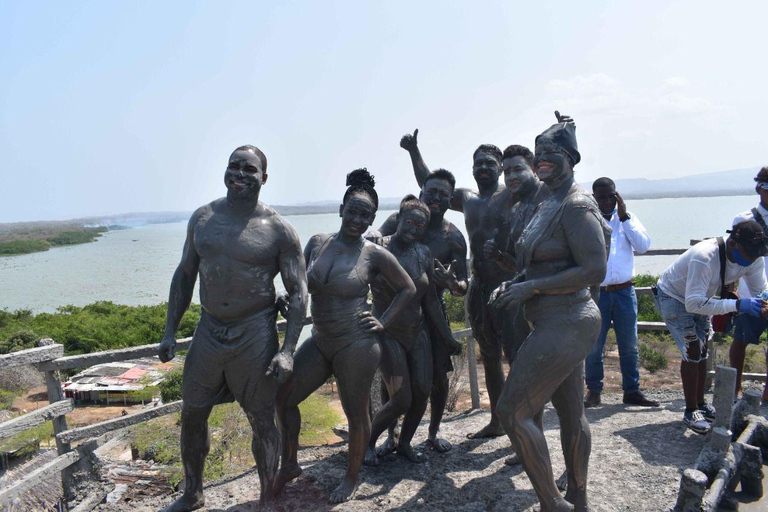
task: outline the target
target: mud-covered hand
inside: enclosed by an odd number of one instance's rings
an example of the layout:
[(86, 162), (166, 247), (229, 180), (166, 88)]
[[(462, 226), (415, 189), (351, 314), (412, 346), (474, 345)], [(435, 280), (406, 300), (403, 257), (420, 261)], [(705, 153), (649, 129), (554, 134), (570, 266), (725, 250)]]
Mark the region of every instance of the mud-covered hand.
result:
[(375, 333), (383, 331), (384, 327), (380, 320), (373, 316), (373, 314), (369, 311), (365, 311), (359, 314), (360, 324), (368, 333)]
[(418, 129), (415, 129), (414, 134), (407, 134), (402, 137), (400, 142), (400, 146), (404, 149), (410, 152), (417, 149), (417, 143)]
[(458, 356), (462, 354), (462, 345), (452, 336), (451, 336), (444, 339), (444, 342), (450, 351), (450, 355), (454, 356)]
[(382, 245), (383, 236), (380, 231), (376, 230), (372, 230), (367, 233), (364, 238), (369, 241), (378, 245)]
[(446, 289), (453, 291), (459, 285), (452, 269), (456, 267), (457, 263), (454, 259), (449, 267), (443, 266), (440, 261), (434, 258), (434, 271), (433, 276), (435, 284), (438, 288)]
[(158, 356), (161, 362), (165, 363), (173, 359), (175, 355), (176, 340), (175, 337), (169, 336), (165, 336), (161, 342), (158, 348)]
[(573, 125), (575, 127), (576, 126), (574, 121), (570, 116), (566, 115), (561, 115), (557, 109), (554, 113), (557, 119), (558, 123), (564, 123)]
[(294, 360), (292, 354), (280, 350), (272, 359), (265, 374), (265, 375), (274, 377), (278, 382), (280, 384), (284, 383), (292, 373)]
[(286, 318), (288, 314), (290, 303), (290, 297), (288, 293), (284, 293), (276, 297), (275, 305), (278, 311), (282, 316), (284, 318)]
[(510, 309), (516, 305), (529, 299), (535, 295), (535, 289), (531, 281), (512, 284), (504, 283), (498, 288), (492, 292), (491, 299), (493, 306), (499, 309), (505, 308)]
[(491, 237), (485, 243), (483, 247), (483, 255), (486, 259), (496, 261), (500, 260), (502, 257), (501, 252), (498, 248), (495, 241), (498, 234), (498, 229), (494, 229)]

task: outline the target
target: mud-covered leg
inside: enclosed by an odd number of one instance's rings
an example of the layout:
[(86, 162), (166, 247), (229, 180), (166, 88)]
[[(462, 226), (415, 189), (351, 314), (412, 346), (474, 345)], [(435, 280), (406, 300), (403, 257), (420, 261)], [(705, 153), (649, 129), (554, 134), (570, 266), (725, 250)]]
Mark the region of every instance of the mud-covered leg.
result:
[(382, 358), (380, 367), (382, 375), (382, 380), (386, 388), (388, 398), (373, 419), (369, 444), (364, 459), (364, 464), (373, 466), (378, 464), (378, 457), (375, 445), (381, 433), (401, 415), (407, 411), (411, 404), (411, 385), (405, 351), (397, 341), (384, 333), (380, 338), (382, 349)]
[(580, 363), (572, 373), (560, 386), (552, 396), (552, 402), (560, 419), (561, 431), (561, 441), (568, 479), (565, 499), (574, 505), (575, 510), (588, 511), (587, 489), (586, 491), (589, 456), (591, 451), (591, 438), (590, 429), (584, 412), (583, 399), (583, 371), (584, 363)]
[(311, 337), (301, 345), (294, 355), (294, 369), (290, 378), (279, 388), (277, 397), (276, 412), (282, 443), (282, 457), (281, 466), (274, 485), (274, 494), (281, 492), (286, 483), (298, 477), (302, 471), (297, 461), (298, 443), (301, 424), (301, 416), (298, 405), (325, 382), (332, 374), (331, 364), (322, 355), (315, 345)]
[(280, 459), (281, 439), (275, 423), (274, 407), (271, 403), (261, 407), (248, 407), (246, 414), (253, 430), (252, 450), (257, 467), (261, 487), (260, 502), (262, 509), (275, 501), (276, 493), (276, 482)]
[(203, 494), (203, 472), (205, 459), (210, 449), (210, 441), (207, 421), (211, 411), (212, 407), (200, 408), (193, 408), (184, 406), (182, 410), (181, 423), (181, 456), (185, 474), (185, 485), (184, 494), (166, 509), (166, 512), (181, 512), (195, 510), (204, 506), (205, 502)]
[(426, 410), (433, 378), (433, 364), (429, 339), (425, 331), (422, 331), (412, 349), (407, 355), (411, 382), (412, 396), (411, 406), (406, 413), (404, 418), (397, 450), (399, 454), (403, 455), (412, 462), (426, 462), (426, 455), (413, 449), (411, 442)]
[(436, 451), (443, 453), (448, 451), (452, 448), (452, 444), (448, 441), (437, 437), (447, 401), (449, 389), (449, 380), (447, 374), (442, 372), (438, 375), (436, 372), (433, 379), (430, 397), (431, 414), (428, 435), (428, 441)]
[(370, 398), (370, 387), (381, 356), (381, 352), (378, 339), (367, 339), (355, 342), (342, 349), (334, 356), (333, 371), (337, 381), (341, 402), (349, 424), (349, 445), (347, 474), (337, 488), (331, 493), (330, 502), (337, 503), (347, 501), (353, 497), (357, 489), (359, 472), (371, 434), (370, 416), (368, 410)]
[(497, 339), (482, 339), (485, 337), (479, 337), (478, 342), (482, 363), (484, 368), (486, 388), (488, 392), (490, 404), (491, 416), (489, 423), (478, 432), (467, 434), (468, 439), (473, 439), (493, 437), (497, 437), (504, 434), (504, 430), (498, 417), (496, 408), (504, 383), (504, 377), (502, 361), (502, 347), (501, 340)]

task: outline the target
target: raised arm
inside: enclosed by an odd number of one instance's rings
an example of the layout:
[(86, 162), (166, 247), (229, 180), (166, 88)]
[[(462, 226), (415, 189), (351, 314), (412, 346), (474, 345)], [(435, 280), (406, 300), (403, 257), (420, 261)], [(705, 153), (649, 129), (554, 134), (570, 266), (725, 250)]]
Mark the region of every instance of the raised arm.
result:
[(363, 324), (367, 327), (368, 332), (376, 332), (386, 329), (415, 296), (417, 290), (412, 280), (393, 255), (388, 250), (376, 245), (371, 248), (371, 261), (373, 265), (373, 271), (379, 274), (392, 289), (397, 291), (389, 307), (376, 319), (369, 311), (361, 314)]
[(158, 356), (163, 363), (169, 361), (175, 357), (176, 340), (175, 335), (181, 320), (191, 302), (197, 277), (200, 259), (193, 242), (194, 228), (200, 216), (202, 209), (198, 209), (191, 217), (187, 227), (187, 233), (181, 261), (172, 278), (169, 295), (165, 333), (158, 349)]
[(365, 237), (368, 240), (381, 246), (382, 238), (386, 236), (393, 235), (397, 230), (398, 221), (397, 218), (398, 213), (392, 213), (377, 230), (370, 231)]
[(399, 145), (408, 152), (411, 159), (413, 169), (419, 188), (423, 187), (424, 183), (429, 175), (430, 171), (423, 159), (419, 149), (417, 141), (418, 133), (418, 129), (415, 129), (413, 134), (407, 134), (402, 137)]

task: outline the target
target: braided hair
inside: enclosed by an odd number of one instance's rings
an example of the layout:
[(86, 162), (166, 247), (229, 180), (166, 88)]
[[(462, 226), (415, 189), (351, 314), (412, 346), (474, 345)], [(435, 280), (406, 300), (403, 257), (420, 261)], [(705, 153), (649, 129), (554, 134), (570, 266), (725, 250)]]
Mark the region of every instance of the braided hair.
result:
[(374, 188), (375, 184), (374, 176), (369, 173), (366, 168), (361, 168), (353, 171), (348, 174), (346, 180), (347, 189), (343, 198), (343, 204), (345, 204), (350, 196), (356, 192), (362, 192), (368, 195), (373, 202), (375, 207), (378, 208), (378, 196)]

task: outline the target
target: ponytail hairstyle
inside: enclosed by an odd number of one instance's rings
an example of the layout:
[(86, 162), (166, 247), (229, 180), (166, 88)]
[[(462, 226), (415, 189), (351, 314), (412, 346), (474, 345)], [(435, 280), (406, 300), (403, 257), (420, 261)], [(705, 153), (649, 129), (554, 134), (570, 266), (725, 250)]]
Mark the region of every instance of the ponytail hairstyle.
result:
[(347, 189), (343, 198), (343, 204), (345, 204), (350, 196), (356, 192), (362, 192), (368, 195), (373, 202), (375, 207), (378, 209), (378, 196), (374, 188), (375, 184), (374, 176), (369, 173), (366, 168), (361, 168), (353, 171), (348, 174), (346, 180)]
[(398, 216), (410, 210), (419, 210), (423, 212), (427, 218), (427, 222), (429, 222), (431, 215), (430, 209), (427, 205), (412, 194), (408, 194), (401, 200)]

